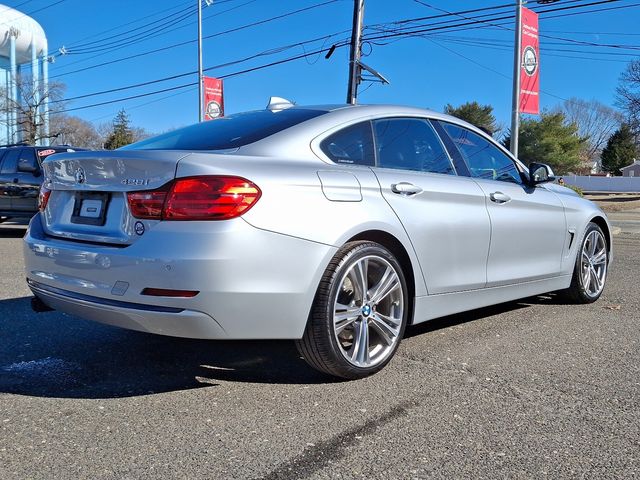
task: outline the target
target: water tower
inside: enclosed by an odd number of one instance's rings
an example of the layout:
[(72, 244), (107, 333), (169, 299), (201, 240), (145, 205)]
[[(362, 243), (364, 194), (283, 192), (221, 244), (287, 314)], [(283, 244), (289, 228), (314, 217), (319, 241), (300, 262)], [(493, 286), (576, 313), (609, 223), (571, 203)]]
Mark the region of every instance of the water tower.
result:
[[(42, 126), (38, 136), (48, 138), (49, 126), (48, 81), (48, 51), (47, 40), (43, 29), (34, 19), (8, 6), (0, 5), (0, 145), (18, 143), (24, 140), (18, 127), (18, 120), (19, 110), (16, 105), (23, 102), (23, 95), (21, 90), (25, 88), (24, 79), (29, 78), (29, 89), (35, 99), (28, 104), (39, 105), (36, 114), (41, 121)], [(31, 63), (30, 72), (24, 67)], [(48, 140), (42, 140), (40, 144), (47, 144)]]

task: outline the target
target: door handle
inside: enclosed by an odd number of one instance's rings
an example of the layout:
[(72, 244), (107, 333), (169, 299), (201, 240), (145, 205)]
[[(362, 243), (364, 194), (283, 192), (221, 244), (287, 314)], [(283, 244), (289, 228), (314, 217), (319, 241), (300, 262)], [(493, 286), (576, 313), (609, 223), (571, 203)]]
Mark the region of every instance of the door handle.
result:
[(494, 192), (489, 195), (491, 201), (500, 204), (506, 203), (510, 201), (511, 197), (501, 192), (497, 191), (498, 192)]
[(19, 178), (14, 178), (13, 181), (13, 183), (17, 183), (19, 182)]
[(407, 196), (417, 194), (423, 191), (421, 187), (405, 182), (401, 182), (399, 183), (391, 185), (391, 190), (395, 193)]

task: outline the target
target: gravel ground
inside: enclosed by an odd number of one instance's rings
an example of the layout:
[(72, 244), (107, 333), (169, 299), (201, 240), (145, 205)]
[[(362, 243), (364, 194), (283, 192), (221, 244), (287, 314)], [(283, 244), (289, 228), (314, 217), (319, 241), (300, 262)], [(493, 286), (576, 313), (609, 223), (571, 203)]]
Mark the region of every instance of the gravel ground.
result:
[(563, 305), (553, 294), (439, 319), (410, 329), (394, 361), (378, 375), (356, 382), (336, 382), (310, 369), (299, 359), (291, 342), (216, 342), (175, 339), (116, 329), (57, 313), (32, 314), (22, 271), (21, 227), (1, 226), (0, 235), (0, 479), (203, 478), (475, 478), (634, 478), (640, 476), (640, 254), (640, 235), (622, 234), (615, 237), (615, 262), (603, 297), (592, 306)]

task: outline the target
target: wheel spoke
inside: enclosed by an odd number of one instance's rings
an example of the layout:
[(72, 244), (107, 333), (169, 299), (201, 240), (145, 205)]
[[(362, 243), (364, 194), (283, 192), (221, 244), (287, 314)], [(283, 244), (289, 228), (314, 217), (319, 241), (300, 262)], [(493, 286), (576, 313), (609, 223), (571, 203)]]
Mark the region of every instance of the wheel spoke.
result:
[(592, 264), (595, 265), (600, 265), (605, 263), (607, 258), (607, 253), (605, 248), (604, 248), (600, 250), (592, 257)]
[(395, 289), (400, 288), (399, 280), (396, 274), (389, 267), (387, 270), (376, 287), (375, 286), (374, 292), (371, 296), (371, 301), (375, 304), (380, 302)]
[(368, 301), (369, 297), (368, 292), (368, 265), (369, 259), (365, 258), (355, 264), (353, 268), (358, 285), (362, 293), (362, 298), (364, 302)]
[(371, 317), (371, 321), (370, 325), (376, 330), (385, 343), (389, 346), (393, 344), (399, 332), (399, 328), (390, 326), (383, 318), (380, 318), (385, 316), (376, 313)]
[(598, 237), (595, 231), (592, 231), (589, 236), (590, 241), (589, 242), (589, 249), (588, 254), (591, 258), (594, 255), (596, 247)]
[(338, 335), (347, 327), (357, 320), (361, 313), (361, 308), (356, 306), (356, 307), (349, 306), (338, 303), (336, 303), (336, 307), (334, 313), (334, 326), (335, 330)]
[(587, 267), (583, 273), (583, 285), (586, 290), (590, 290), (591, 278), (591, 270), (589, 266), (587, 266)]
[(594, 290), (594, 294), (595, 293), (599, 292), (602, 287), (602, 283), (599, 277), (598, 273), (594, 267), (590, 267), (591, 273), (591, 275), (594, 281), (596, 290)]
[(354, 336), (355, 338), (351, 354), (351, 358), (353, 362), (359, 365), (367, 365), (370, 359), (369, 354), (369, 336), (367, 321), (363, 320), (354, 324), (356, 331)]
[(351, 284), (354, 290), (354, 300), (359, 300), (361, 305), (365, 303), (365, 294), (367, 293), (362, 290), (362, 286), (360, 283), (354, 268), (349, 270), (347, 277), (351, 280)]

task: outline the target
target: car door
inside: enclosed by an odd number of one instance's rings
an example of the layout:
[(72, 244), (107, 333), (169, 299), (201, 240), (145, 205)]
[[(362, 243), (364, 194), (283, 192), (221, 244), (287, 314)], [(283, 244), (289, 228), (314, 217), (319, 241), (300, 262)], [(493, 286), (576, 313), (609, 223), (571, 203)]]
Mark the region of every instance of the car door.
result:
[(517, 283), (555, 276), (560, 273), (562, 252), (568, 234), (563, 206), (557, 196), (542, 185), (532, 188), (526, 185), (514, 160), (492, 141), (462, 126), (450, 123), (440, 122), (466, 163), (472, 177), (484, 193), (488, 212), (491, 220), (491, 245), (487, 265), (487, 287)]
[(9, 148), (4, 154), (0, 167), (0, 211), (8, 213), (12, 211), (12, 197), (16, 194), (17, 186), (17, 165), (20, 149), (21, 148)]
[(371, 124), (375, 141), (375, 164), (372, 168), (378, 179), (384, 197), (401, 221), (410, 238), (421, 265), (429, 294), (436, 294), (483, 288), (486, 283), (486, 263), (490, 242), (490, 225), (483, 191), (471, 178), (459, 176), (439, 137), (427, 119), (403, 117), (374, 120)]
[(11, 207), (14, 212), (22, 214), (35, 214), (37, 211), (37, 201), (40, 187), (42, 180), (40, 165), (36, 157), (36, 153), (34, 147), (25, 147), (20, 150), (15, 177), (17, 180), (11, 198)]

